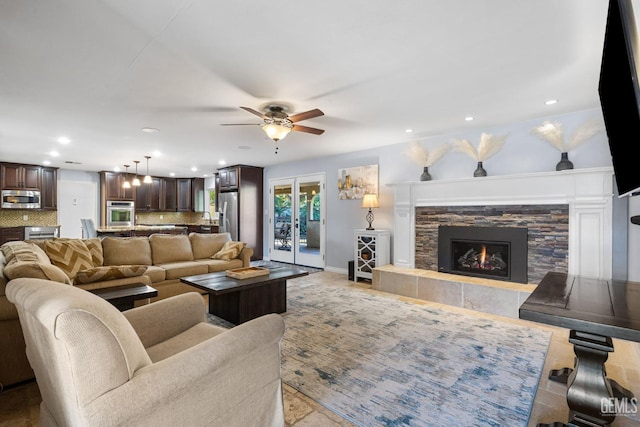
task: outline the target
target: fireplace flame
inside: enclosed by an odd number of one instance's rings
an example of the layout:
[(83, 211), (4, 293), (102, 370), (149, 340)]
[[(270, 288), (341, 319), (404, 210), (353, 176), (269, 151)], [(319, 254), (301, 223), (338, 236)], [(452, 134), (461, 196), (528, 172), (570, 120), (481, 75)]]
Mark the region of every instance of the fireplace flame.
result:
[(486, 246), (482, 244), (482, 248), (480, 256), (480, 263), (479, 267), (483, 269), (485, 268), (486, 250)]

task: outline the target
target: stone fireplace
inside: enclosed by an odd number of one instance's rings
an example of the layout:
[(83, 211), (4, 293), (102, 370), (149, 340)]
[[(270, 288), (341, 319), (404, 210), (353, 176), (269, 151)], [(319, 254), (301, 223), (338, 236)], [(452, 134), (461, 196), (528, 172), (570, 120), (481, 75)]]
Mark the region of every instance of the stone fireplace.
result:
[[(391, 184), (394, 189), (394, 214), (393, 259), (394, 267), (439, 271), (438, 260), (439, 247), (437, 235), (439, 226), (519, 227), (527, 229), (527, 262), (525, 283), (537, 284), (547, 271), (560, 271), (591, 278), (612, 279), (613, 203), (613, 168), (593, 168), (526, 174)], [(498, 280), (516, 280), (494, 277)]]

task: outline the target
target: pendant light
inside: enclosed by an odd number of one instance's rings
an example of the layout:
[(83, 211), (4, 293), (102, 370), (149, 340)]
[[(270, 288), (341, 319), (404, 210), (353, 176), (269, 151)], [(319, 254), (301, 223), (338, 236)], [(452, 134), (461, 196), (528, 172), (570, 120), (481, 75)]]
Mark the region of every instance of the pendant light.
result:
[(147, 169), (146, 174), (143, 180), (144, 183), (146, 184), (150, 184), (152, 183), (152, 179), (150, 175), (149, 174), (149, 159), (152, 157), (148, 156), (144, 156), (146, 159), (147, 165)]
[(129, 165), (124, 165), (125, 169), (125, 179), (122, 186), (123, 188), (127, 189), (131, 188), (131, 185), (128, 180), (128, 169)]
[(132, 161), (136, 164), (135, 175), (135, 177), (132, 183), (133, 186), (139, 186), (141, 185), (140, 181), (138, 177), (138, 173), (137, 168), (138, 170), (138, 165), (139, 161), (135, 160), (136, 161)]

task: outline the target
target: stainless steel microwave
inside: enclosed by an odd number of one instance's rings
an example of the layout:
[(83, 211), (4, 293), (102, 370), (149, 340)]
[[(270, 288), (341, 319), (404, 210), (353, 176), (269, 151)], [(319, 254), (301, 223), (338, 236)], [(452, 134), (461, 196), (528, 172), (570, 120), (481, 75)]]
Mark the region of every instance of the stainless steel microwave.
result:
[(40, 191), (24, 190), (2, 190), (2, 208), (17, 209), (41, 209), (41, 198)]

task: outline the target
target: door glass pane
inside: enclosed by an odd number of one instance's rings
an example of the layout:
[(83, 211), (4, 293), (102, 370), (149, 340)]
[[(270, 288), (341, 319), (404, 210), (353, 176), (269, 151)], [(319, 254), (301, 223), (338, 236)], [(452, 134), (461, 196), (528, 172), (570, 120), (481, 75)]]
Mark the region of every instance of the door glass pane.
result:
[(311, 181), (309, 182), (301, 182), (299, 185), (298, 211), (299, 225), (299, 251), (302, 253), (320, 253), (320, 181)]
[(272, 249), (282, 251), (291, 251), (292, 225), (292, 185), (286, 184), (284, 185), (278, 185), (274, 186), (274, 198), (273, 202), (274, 210), (274, 221), (273, 225), (274, 239), (274, 245)]

